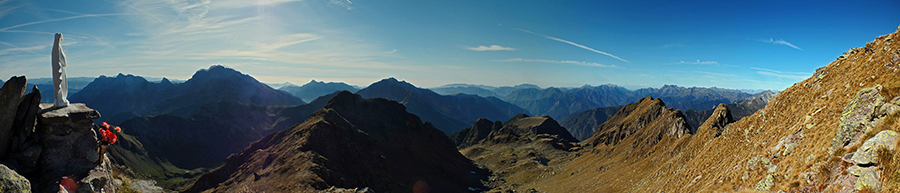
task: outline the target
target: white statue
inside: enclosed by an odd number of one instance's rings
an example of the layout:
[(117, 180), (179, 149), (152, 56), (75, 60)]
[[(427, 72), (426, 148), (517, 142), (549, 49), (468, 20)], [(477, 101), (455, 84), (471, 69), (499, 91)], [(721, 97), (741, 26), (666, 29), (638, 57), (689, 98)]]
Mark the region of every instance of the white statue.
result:
[(60, 43), (63, 39), (60, 33), (55, 33), (55, 39), (52, 51), (52, 63), (54, 91), (55, 98), (54, 103), (54, 107), (66, 107), (70, 102), (66, 99), (67, 95), (66, 61), (65, 52), (61, 47)]

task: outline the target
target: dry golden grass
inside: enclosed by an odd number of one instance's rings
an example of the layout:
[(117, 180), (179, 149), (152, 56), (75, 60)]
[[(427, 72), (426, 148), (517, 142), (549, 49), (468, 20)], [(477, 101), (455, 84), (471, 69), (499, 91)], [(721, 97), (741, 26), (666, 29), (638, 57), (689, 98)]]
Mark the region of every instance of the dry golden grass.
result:
[[(771, 174), (776, 176), (771, 191), (795, 189), (810, 186), (820, 191), (849, 165), (841, 161), (841, 156), (859, 147), (855, 145), (829, 155), (828, 150), (837, 131), (843, 109), (859, 90), (879, 84), (883, 87), (881, 94), (889, 101), (900, 94), (900, 73), (893, 69), (900, 68), (897, 64), (890, 68), (885, 65), (900, 48), (900, 43), (886, 44), (885, 38), (900, 39), (900, 31), (879, 38), (865, 45), (875, 51), (853, 53), (843, 60), (837, 60), (823, 67), (824, 76), (808, 78), (781, 92), (763, 109), (750, 116), (730, 125), (721, 136), (714, 138), (701, 134), (709, 128), (704, 124), (695, 135), (687, 135), (678, 139), (666, 138), (651, 146), (633, 147), (609, 146), (599, 146), (594, 149), (582, 151), (582, 155), (561, 167), (556, 174), (525, 185), (539, 190), (553, 192), (703, 192), (740, 191), (752, 190), (758, 181)], [(885, 190), (898, 190), (896, 173), (900, 164), (891, 154), (891, 162), (883, 164), (884, 170), (891, 172), (885, 184)], [(797, 146), (789, 153), (775, 157), (774, 154), (783, 152), (785, 147), (772, 151), (779, 141), (792, 134), (803, 135), (795, 141)], [(898, 130), (897, 121), (886, 120), (876, 130)], [(753, 168), (749, 167), (751, 158), (767, 158), (770, 164), (768, 169), (758, 161)], [(813, 176), (812, 184), (806, 184), (805, 178), (808, 174)], [(888, 119), (897, 120), (896, 114)]]

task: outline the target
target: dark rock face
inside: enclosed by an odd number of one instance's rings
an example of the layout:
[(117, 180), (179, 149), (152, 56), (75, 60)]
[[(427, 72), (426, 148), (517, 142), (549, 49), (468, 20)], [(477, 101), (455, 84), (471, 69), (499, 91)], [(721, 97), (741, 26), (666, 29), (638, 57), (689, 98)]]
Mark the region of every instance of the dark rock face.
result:
[[(717, 137), (721, 135), (724, 131), (727, 125), (735, 121), (732, 116), (728, 106), (724, 104), (719, 104), (715, 110), (712, 114), (703, 125), (708, 125), (710, 129), (709, 134), (713, 136), (713, 137)], [(702, 128), (707, 128), (705, 127), (699, 127)]]
[(404, 106), (396, 102), (378, 98), (369, 99), (347, 92), (340, 92), (324, 108), (316, 112), (305, 122), (291, 129), (275, 132), (252, 144), (240, 152), (229, 156), (225, 163), (200, 177), (186, 192), (210, 191), (217, 192), (240, 189), (257, 192), (305, 192), (328, 189), (333, 186), (339, 188), (365, 188), (377, 192), (412, 192), (414, 187), (427, 187), (435, 191), (460, 192), (468, 191), (468, 187), (482, 188), (479, 178), (469, 172), (478, 170), (473, 164), (459, 153), (447, 137), (428, 122), (423, 123), (416, 115), (406, 112)]
[(449, 136), (456, 146), (460, 149), (479, 143), (483, 139), (487, 138), (489, 133), (494, 130), (500, 129), (503, 125), (500, 121), (493, 122), (484, 118), (480, 119), (476, 120), (473, 126), (463, 129), (454, 133)]
[(13, 134), (13, 124), (16, 117), (17, 109), (22, 99), (22, 97), (25, 91), (26, 81), (24, 76), (16, 77), (14, 76), (4, 83), (2, 88), (0, 88), (0, 158), (3, 158), (7, 156), (9, 149), (10, 140)]

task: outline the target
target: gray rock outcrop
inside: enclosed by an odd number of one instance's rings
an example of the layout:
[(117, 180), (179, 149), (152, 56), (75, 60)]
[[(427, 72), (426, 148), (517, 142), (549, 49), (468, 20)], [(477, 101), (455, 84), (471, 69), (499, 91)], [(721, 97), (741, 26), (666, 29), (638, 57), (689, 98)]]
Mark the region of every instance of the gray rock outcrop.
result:
[(2, 88), (0, 88), (0, 158), (4, 158), (7, 157), (10, 140), (13, 133), (13, 125), (18, 107), (25, 92), (27, 80), (23, 75), (18, 77), (14, 76), (4, 83)]
[(879, 163), (877, 150), (883, 148), (893, 152), (896, 148), (895, 145), (900, 137), (897, 132), (889, 130), (885, 130), (880, 132), (873, 137), (867, 140), (853, 155), (851, 159), (858, 164), (862, 165), (866, 165), (871, 164), (878, 165)]
[(879, 94), (881, 88), (880, 84), (875, 86), (863, 89), (858, 92), (855, 96), (843, 109), (839, 124), (838, 131), (832, 142), (832, 146), (829, 150), (829, 154), (833, 152), (837, 149), (848, 145), (853, 142), (857, 141), (860, 133), (864, 133), (869, 130), (877, 124), (875, 120), (877, 115), (876, 111), (879, 107), (884, 105), (884, 97)]
[(29, 181), (24, 177), (20, 175), (16, 172), (4, 165), (0, 164), (0, 192), (27, 192), (31, 191), (31, 186)]

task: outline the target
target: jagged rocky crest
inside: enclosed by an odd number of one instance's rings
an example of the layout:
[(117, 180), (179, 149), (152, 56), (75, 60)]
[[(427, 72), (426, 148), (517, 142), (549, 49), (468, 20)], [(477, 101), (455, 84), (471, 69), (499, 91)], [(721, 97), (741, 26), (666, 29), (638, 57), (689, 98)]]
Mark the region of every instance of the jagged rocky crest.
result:
[(644, 97), (640, 101), (625, 106), (605, 122), (597, 127), (596, 132), (589, 138), (582, 143), (592, 146), (603, 145), (614, 145), (633, 134), (640, 133), (642, 140), (647, 140), (648, 145), (654, 144), (664, 136), (668, 136), (674, 138), (678, 138), (687, 134), (691, 134), (691, 130), (685, 119), (684, 115), (681, 111), (666, 107), (661, 99), (654, 99), (651, 97)]

